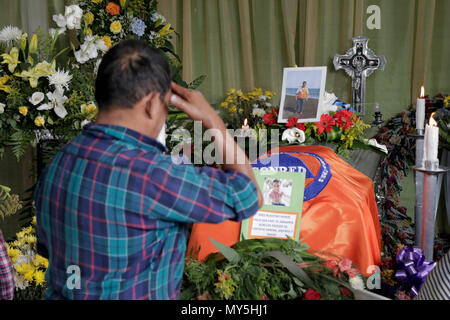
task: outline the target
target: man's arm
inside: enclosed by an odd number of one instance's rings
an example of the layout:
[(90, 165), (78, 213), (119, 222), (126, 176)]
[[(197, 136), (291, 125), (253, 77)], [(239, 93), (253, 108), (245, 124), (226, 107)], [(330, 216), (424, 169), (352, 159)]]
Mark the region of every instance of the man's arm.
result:
[[(193, 121), (202, 121), (202, 125), (207, 129), (215, 129), (214, 142), (218, 150), (222, 154), (224, 161), (223, 169), (227, 170), (233, 170), (242, 173), (252, 180), (255, 185), (258, 185), (255, 178), (251, 164), (244, 151), (240, 148), (226, 129), (225, 125), (214, 109), (210, 105), (200, 92), (186, 89), (172, 82), (173, 95), (170, 100), (173, 105), (188, 115)], [(259, 208), (263, 203), (263, 196), (257, 186)]]

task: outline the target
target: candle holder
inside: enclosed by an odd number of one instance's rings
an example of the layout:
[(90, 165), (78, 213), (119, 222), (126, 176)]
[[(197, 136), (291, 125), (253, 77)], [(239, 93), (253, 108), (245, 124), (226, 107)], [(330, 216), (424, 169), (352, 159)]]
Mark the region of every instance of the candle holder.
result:
[[(450, 168), (439, 166), (439, 161), (423, 161), (423, 165), (414, 167), (416, 173), (423, 173), (423, 185), (422, 208), (421, 214), (417, 217), (416, 224), (416, 243), (423, 250), (427, 260), (433, 261), (434, 242), (435, 234), (435, 224), (437, 209), (442, 183), (442, 176), (450, 170)], [(416, 199), (417, 197), (417, 188), (416, 190)]]

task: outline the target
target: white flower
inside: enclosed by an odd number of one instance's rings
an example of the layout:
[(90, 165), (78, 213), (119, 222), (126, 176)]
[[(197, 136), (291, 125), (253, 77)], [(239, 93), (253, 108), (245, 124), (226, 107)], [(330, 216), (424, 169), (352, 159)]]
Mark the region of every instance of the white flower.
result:
[(253, 117), (254, 116), (263, 117), (265, 114), (266, 113), (264, 109), (260, 108), (254, 108), (252, 112)]
[(40, 92), (34, 92), (30, 98), (28, 99), (30, 103), (34, 105), (35, 106), (42, 102), (45, 96), (44, 93)]
[(82, 129), (85, 125), (90, 123), (90, 121), (86, 119), (82, 121), (81, 123), (81, 127)]
[(332, 93), (325, 92), (321, 108), (323, 113), (329, 114), (329, 112), (335, 112), (338, 110), (338, 106), (334, 105), (337, 99), (337, 97)]
[(71, 81), (72, 77), (67, 71), (57, 69), (59, 70), (56, 71), (51, 75), (47, 77), (49, 81), (49, 84), (55, 86), (55, 88), (59, 89), (59, 90), (63, 91), (63, 88), (68, 89), (69, 82)]
[(57, 14), (59, 15), (53, 15), (53, 19), (59, 28), (61, 28), (65, 29), (67, 25), (66, 17), (61, 14)]
[(13, 43), (18, 41), (18, 38), (22, 36), (22, 31), (18, 28), (14, 26), (14, 27), (9, 25), (0, 30), (0, 42), (4, 43), (9, 47), (13, 45)]
[(63, 28), (51, 28), (50, 27), (49, 32), (52, 38), (55, 38), (57, 34), (58, 36), (64, 33), (65, 33), (66, 29), (65, 27)]
[(109, 49), (106, 45), (104, 41), (100, 38), (96, 40), (95, 43), (96, 48), (104, 53), (105, 52), (109, 50)]
[(360, 275), (357, 275), (357, 276), (350, 278), (349, 282), (352, 288), (356, 290), (364, 290), (365, 288), (364, 282)]
[(0, 114), (3, 114), (4, 112), (5, 107), (6, 105), (2, 103), (0, 103)]
[(82, 64), (86, 62), (91, 59), (94, 59), (98, 57), (98, 49), (95, 42), (94, 41), (94, 37), (92, 36), (87, 36), (84, 43), (80, 46), (80, 50), (75, 52), (75, 57), (78, 62)]
[(295, 128), (288, 129), (284, 131), (282, 135), (282, 139), (283, 141), (286, 140), (291, 144), (296, 142), (301, 143), (303, 143), (305, 140), (305, 133), (301, 130), (297, 128), (293, 127)]
[(152, 18), (150, 18), (152, 22), (155, 22), (159, 20), (160, 18), (161, 20), (161, 24), (164, 24), (166, 21), (165, 17), (156, 12), (150, 17)]
[(42, 110), (49, 110), (53, 109), (58, 116), (58, 117), (63, 118), (68, 114), (64, 106), (65, 101), (69, 98), (63, 95), (63, 91), (56, 89), (53, 93), (48, 91), (47, 96), (49, 103), (44, 104), (37, 108), (37, 110), (41, 111)]
[(367, 144), (376, 148), (380, 150), (386, 154), (388, 154), (388, 151), (386, 145), (379, 144), (376, 139), (371, 139), (369, 140), (364, 140)]
[(81, 29), (81, 23), (83, 16), (83, 12), (81, 8), (77, 5), (69, 5), (71, 6), (66, 6), (65, 11), (65, 16), (68, 30), (78, 29)]
[(271, 107), (272, 105), (272, 104), (267, 102), (266, 105), (266, 107)]
[(268, 97), (265, 95), (261, 95), (257, 98), (261, 101), (266, 101)]

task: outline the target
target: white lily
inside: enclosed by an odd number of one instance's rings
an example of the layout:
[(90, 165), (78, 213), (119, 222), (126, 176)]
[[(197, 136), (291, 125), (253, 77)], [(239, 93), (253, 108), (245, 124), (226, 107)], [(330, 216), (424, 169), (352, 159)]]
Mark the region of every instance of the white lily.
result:
[(53, 109), (58, 116), (58, 117), (63, 118), (68, 114), (67, 111), (64, 106), (65, 101), (68, 99), (63, 93), (61, 90), (56, 89), (53, 93), (48, 91), (47, 96), (49, 103), (44, 104), (37, 108), (37, 110), (41, 111), (42, 110), (49, 110)]
[(287, 140), (290, 144), (295, 143), (303, 143), (305, 140), (305, 135), (304, 131), (294, 127), (295, 128), (288, 129), (283, 132), (282, 137), (282, 141)]
[(42, 102), (43, 101), (45, 97), (44, 93), (40, 92), (34, 92), (30, 98), (28, 99), (30, 103), (34, 105), (35, 106)]
[(65, 29), (67, 25), (66, 18), (61, 14), (55, 15), (57, 14), (53, 15), (53, 20), (57, 25), (60, 29), (61, 28)]
[(0, 103), (0, 114), (3, 114), (4, 112), (4, 108), (5, 110), (6, 105), (2, 103)]

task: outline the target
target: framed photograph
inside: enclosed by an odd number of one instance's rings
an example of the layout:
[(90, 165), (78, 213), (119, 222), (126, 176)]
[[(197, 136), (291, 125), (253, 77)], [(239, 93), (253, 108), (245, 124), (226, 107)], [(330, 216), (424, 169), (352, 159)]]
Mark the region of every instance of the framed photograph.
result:
[(297, 117), (301, 123), (308, 122), (318, 122), (322, 114), (321, 107), (324, 96), (326, 82), (327, 66), (322, 67), (284, 68), (282, 93), (278, 121), (280, 123), (286, 123), (290, 117)]
[(300, 232), (300, 226), (303, 203), (306, 176), (304, 171), (294, 172), (278, 172), (255, 169), (254, 167), (254, 172), (257, 183), (263, 194), (264, 201), (263, 205), (253, 217), (243, 220), (241, 226), (241, 240), (249, 239), (274, 238), (284, 239), (289, 238), (299, 240)]

